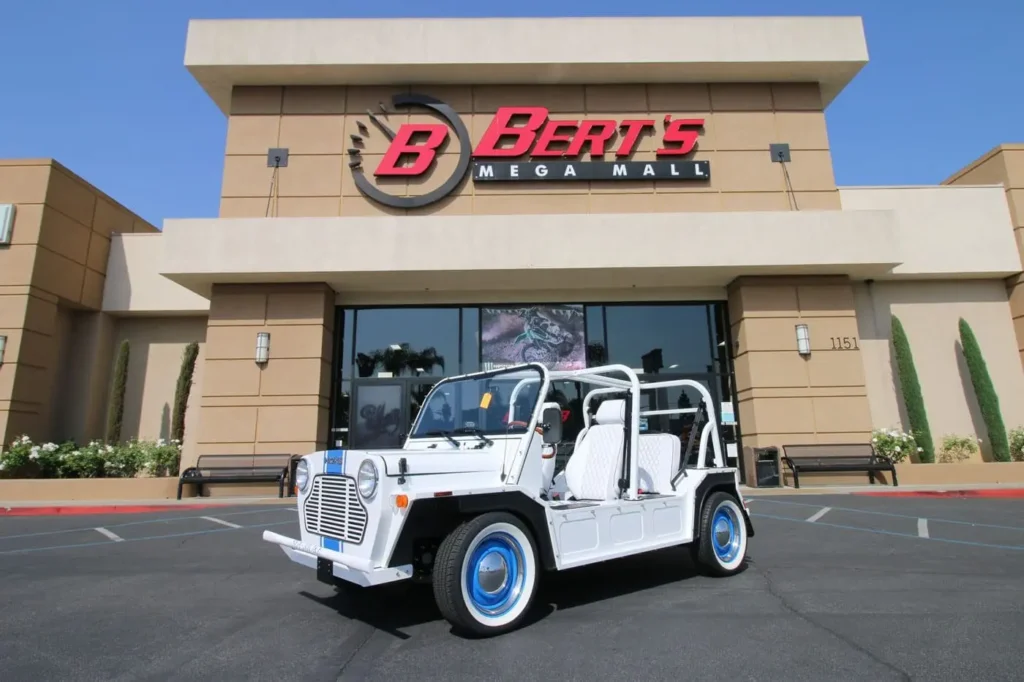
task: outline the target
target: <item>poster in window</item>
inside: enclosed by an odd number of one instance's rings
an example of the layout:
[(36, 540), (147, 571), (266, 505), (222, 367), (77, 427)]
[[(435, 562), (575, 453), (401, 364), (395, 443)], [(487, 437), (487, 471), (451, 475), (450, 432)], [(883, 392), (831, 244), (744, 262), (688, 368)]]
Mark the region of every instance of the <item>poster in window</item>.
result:
[(481, 358), (484, 369), (494, 369), (529, 362), (541, 363), (553, 370), (573, 370), (586, 368), (586, 356), (584, 310), (583, 305), (539, 305), (533, 306), (490, 308), (481, 308)]

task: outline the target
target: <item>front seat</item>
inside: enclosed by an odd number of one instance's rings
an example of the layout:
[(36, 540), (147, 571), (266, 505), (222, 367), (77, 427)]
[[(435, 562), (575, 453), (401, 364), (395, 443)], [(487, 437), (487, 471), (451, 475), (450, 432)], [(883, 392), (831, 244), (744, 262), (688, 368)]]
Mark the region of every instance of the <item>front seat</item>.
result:
[(624, 449), (624, 436), (625, 400), (605, 400), (600, 404), (592, 424), (579, 441), (565, 468), (565, 482), (571, 496), (577, 500), (595, 500), (599, 501), (619, 499), (618, 481), (621, 477)]

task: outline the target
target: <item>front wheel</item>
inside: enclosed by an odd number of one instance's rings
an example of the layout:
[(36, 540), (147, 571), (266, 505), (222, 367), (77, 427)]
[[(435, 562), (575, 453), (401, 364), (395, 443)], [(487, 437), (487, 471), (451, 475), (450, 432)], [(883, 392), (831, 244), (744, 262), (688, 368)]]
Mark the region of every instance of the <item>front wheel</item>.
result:
[(490, 636), (507, 632), (521, 625), (533, 602), (539, 578), (536, 546), (530, 532), (516, 516), (504, 512), (490, 512), (466, 521), (453, 531), (440, 545), (434, 567), (433, 582), (434, 597), (442, 614), (454, 627), (478, 636)]
[(691, 546), (691, 553), (697, 566), (705, 572), (715, 576), (730, 576), (739, 571), (745, 559), (747, 546), (747, 530), (743, 513), (736, 498), (724, 492), (715, 492), (707, 499), (700, 512), (699, 536)]

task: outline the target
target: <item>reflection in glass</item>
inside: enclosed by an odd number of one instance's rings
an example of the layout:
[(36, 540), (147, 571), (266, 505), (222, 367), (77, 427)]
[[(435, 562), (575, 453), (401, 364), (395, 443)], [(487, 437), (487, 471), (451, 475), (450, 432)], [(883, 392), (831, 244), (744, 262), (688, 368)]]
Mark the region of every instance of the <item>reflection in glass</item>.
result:
[(606, 306), (605, 311), (607, 336), (608, 362), (612, 364), (623, 364), (646, 373), (706, 373), (711, 371), (712, 359), (707, 306), (703, 304), (668, 304), (642, 306), (622, 305)]
[(334, 419), (331, 437), (335, 448), (346, 448), (350, 442), (349, 433), (351, 390), (351, 382), (346, 380), (339, 383), (334, 403)]
[(359, 377), (438, 376), (458, 372), (459, 342), (458, 308), (378, 308), (359, 310), (356, 315), (355, 350), (355, 369)]
[(402, 386), (398, 384), (379, 383), (381, 384), (362, 384), (358, 386), (355, 395), (355, 413), (352, 430), (352, 447), (368, 449), (390, 449), (402, 447)]
[(586, 317), (587, 361), (587, 366), (592, 367), (607, 364), (607, 356), (604, 321), (604, 310), (602, 306), (587, 306), (585, 311)]
[(339, 350), (342, 359), (341, 366), (341, 377), (347, 379), (352, 378), (352, 351), (354, 347), (354, 311), (350, 309), (345, 309), (343, 316), (343, 325), (341, 331), (342, 341)]
[(480, 371), (480, 317), (478, 308), (462, 308), (462, 345), (461, 358), (462, 366), (461, 373), (468, 373)]
[(433, 385), (433, 381), (429, 383), (411, 383), (409, 395), (409, 404), (410, 410), (408, 416), (408, 424), (414, 423)]

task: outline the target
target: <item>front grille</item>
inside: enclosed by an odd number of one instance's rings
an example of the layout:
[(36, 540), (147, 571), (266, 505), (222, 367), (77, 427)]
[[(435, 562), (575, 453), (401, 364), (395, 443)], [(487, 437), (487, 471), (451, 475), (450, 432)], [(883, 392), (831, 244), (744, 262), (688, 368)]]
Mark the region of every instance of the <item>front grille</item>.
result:
[(338, 539), (344, 542), (360, 544), (363, 539), (367, 523), (367, 513), (359, 498), (355, 480), (349, 476), (331, 475), (318, 475), (313, 478), (311, 492), (305, 502), (303, 517), (307, 532)]

